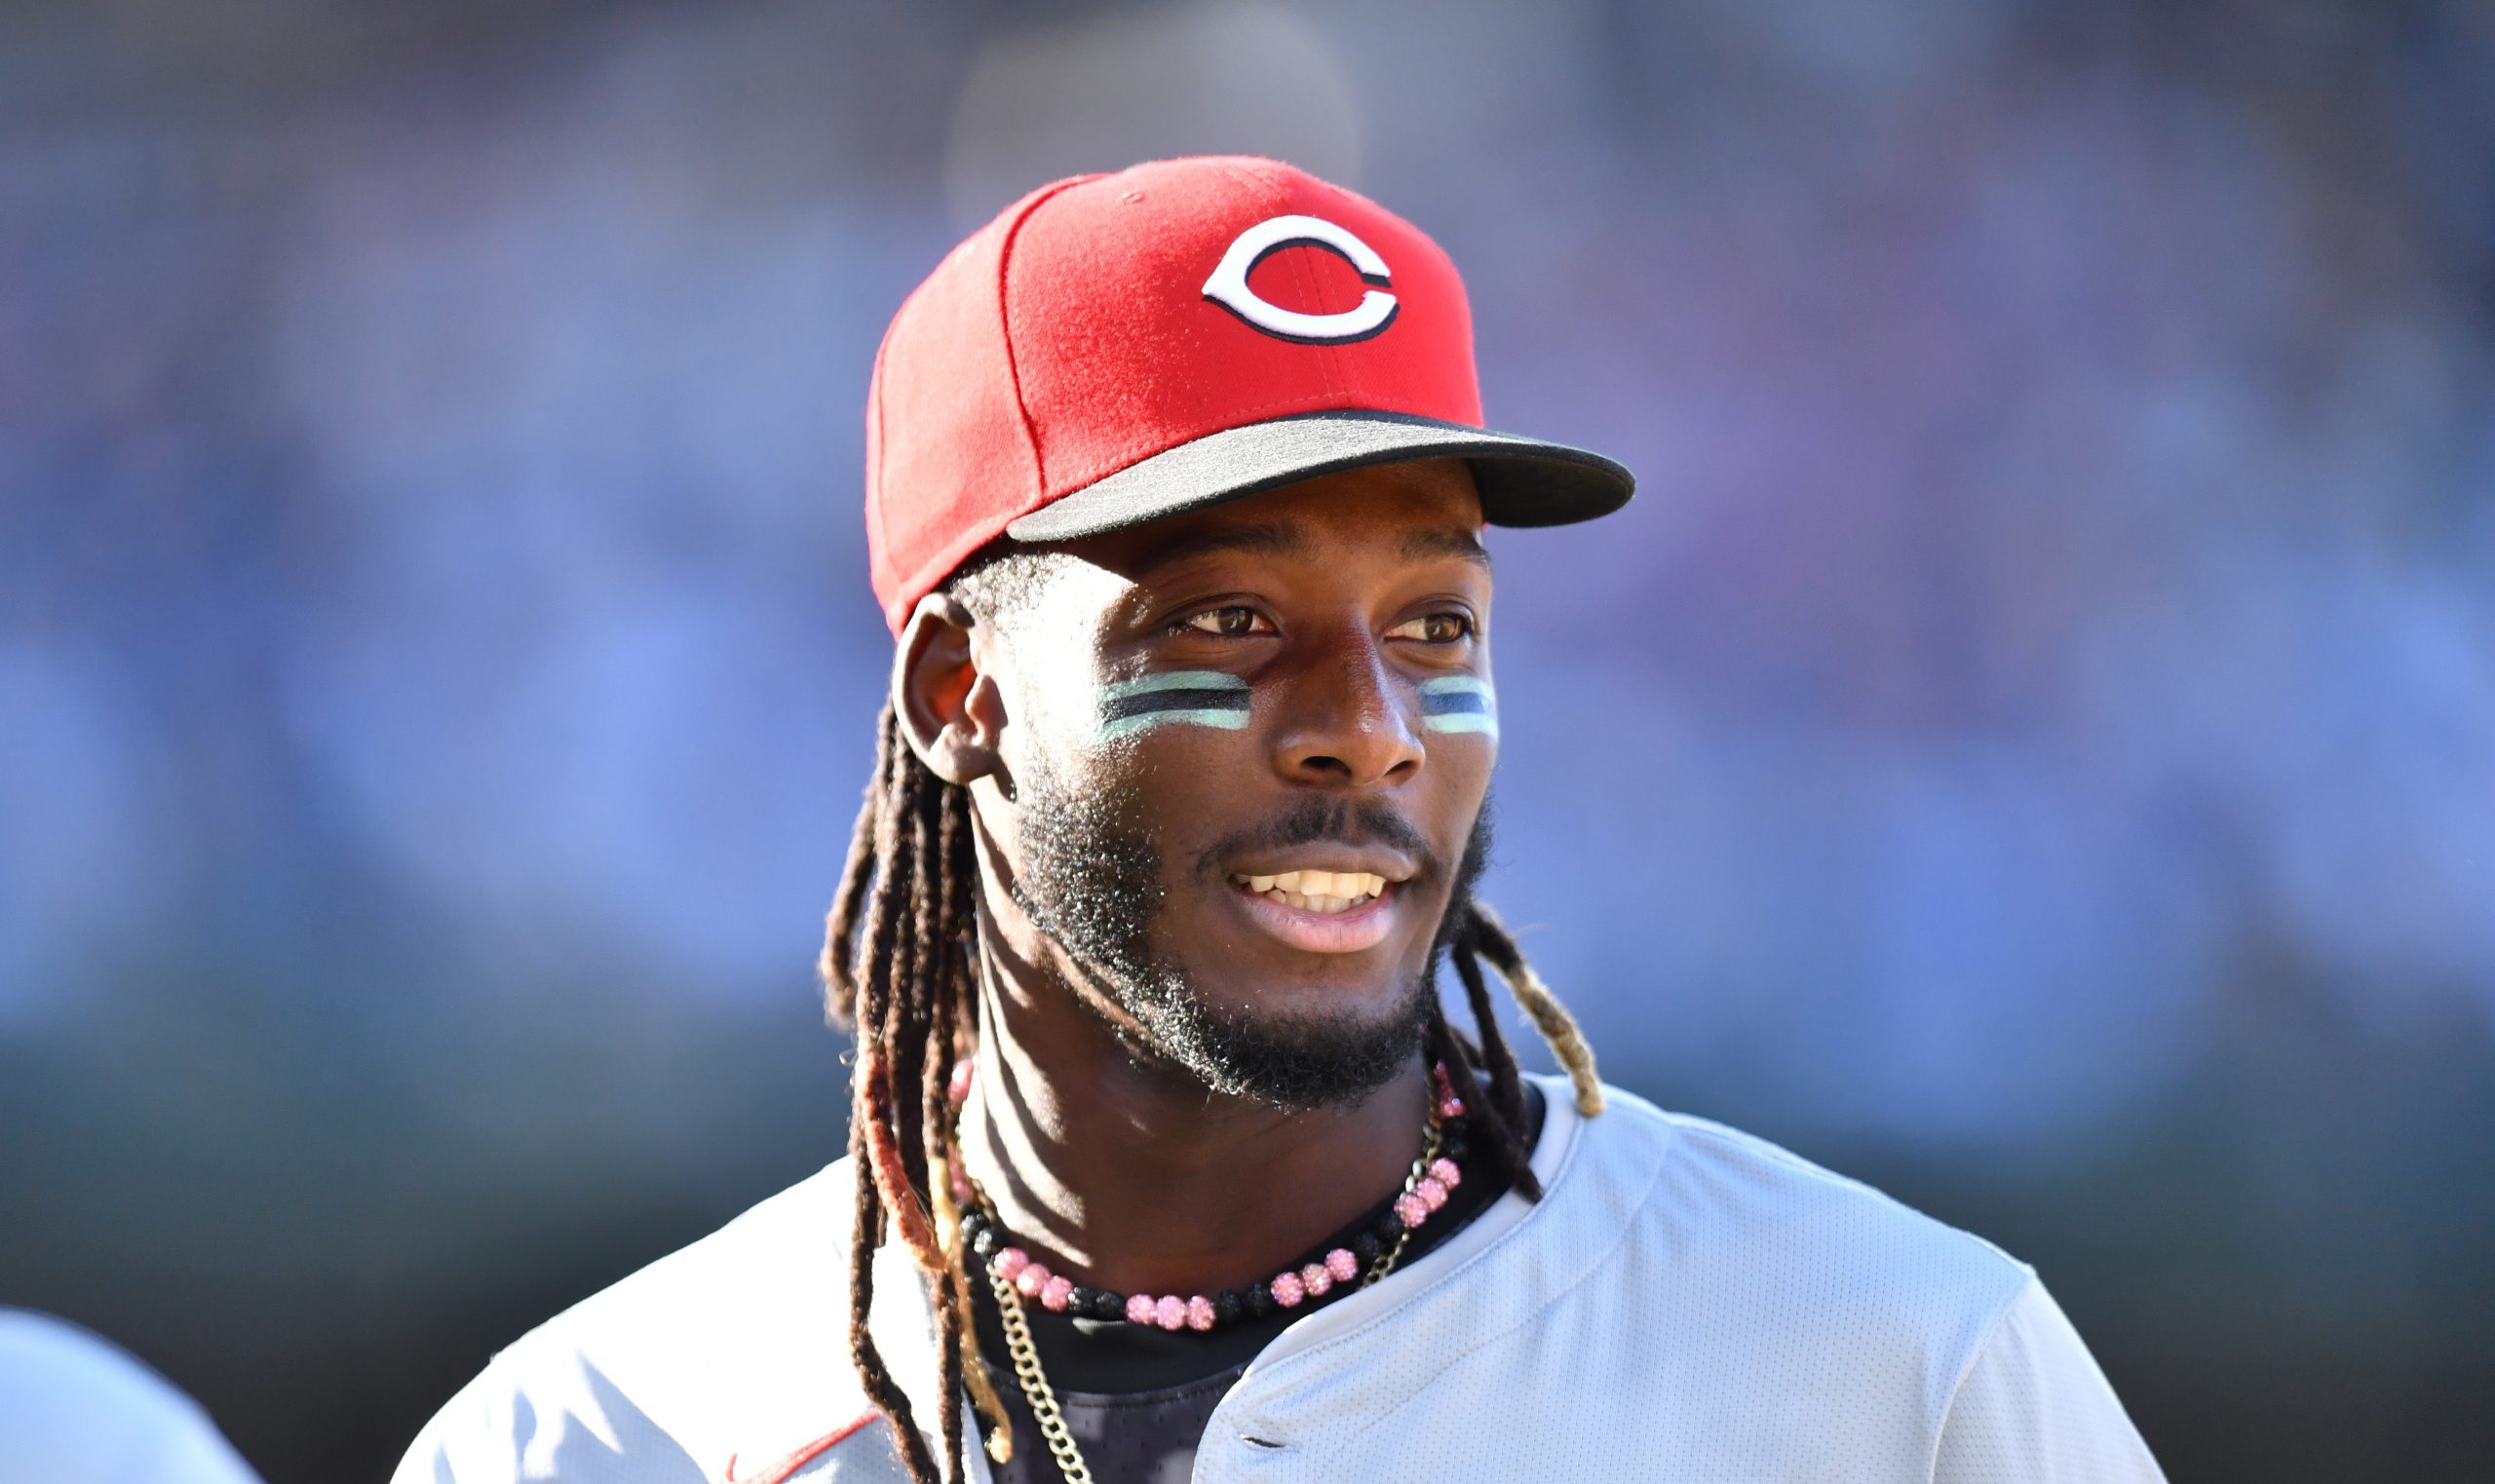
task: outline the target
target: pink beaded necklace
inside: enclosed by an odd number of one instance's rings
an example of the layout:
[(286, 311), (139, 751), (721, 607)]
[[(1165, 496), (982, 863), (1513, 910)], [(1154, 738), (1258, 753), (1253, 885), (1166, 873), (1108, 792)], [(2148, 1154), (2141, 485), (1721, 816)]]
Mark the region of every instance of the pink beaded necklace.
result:
[[(1464, 1110), (1442, 1063), (1434, 1067), (1421, 1154), (1413, 1161), (1401, 1189), (1384, 1210), (1366, 1218), (1260, 1283), (1211, 1294), (1122, 1295), (1078, 1284), (1016, 1243), (998, 1221), (993, 1206), (956, 1160), (949, 1168), (950, 1192), (961, 1212), (960, 1233), (965, 1261), (978, 1261), (994, 1281), (1052, 1313), (1200, 1333), (1246, 1318), (1259, 1318), (1323, 1299), (1335, 1289), (1374, 1283), (1393, 1270), (1413, 1234), (1445, 1204), (1463, 1179)], [(957, 1119), (975, 1077), (974, 1061), (965, 1057), (953, 1070), (947, 1090)]]

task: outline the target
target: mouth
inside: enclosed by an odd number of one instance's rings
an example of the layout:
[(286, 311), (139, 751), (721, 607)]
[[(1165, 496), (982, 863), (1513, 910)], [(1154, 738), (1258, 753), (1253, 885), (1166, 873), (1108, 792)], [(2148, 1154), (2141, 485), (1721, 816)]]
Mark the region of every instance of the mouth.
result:
[(1297, 910), (1335, 915), (1351, 910), (1363, 903), (1383, 896), (1391, 884), (1380, 874), (1362, 871), (1293, 870), (1270, 875), (1233, 874), (1232, 883), (1250, 894)]
[(1402, 883), (1377, 872), (1358, 870), (1296, 869), (1270, 874), (1239, 872), (1229, 877), (1234, 895), (1253, 923), (1282, 941), (1304, 951), (1334, 954), (1361, 952), (1385, 940), (1395, 924)]

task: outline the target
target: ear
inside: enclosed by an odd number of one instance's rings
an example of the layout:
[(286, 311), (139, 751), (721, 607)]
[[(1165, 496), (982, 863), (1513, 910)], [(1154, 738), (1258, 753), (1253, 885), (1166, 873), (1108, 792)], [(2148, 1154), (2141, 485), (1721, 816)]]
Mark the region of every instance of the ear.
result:
[(901, 733), (909, 747), (934, 774), (950, 783), (965, 784), (999, 772), (998, 734), (1004, 723), (1004, 709), (995, 679), (981, 670), (979, 651), (988, 646), (975, 642), (976, 618), (951, 596), (939, 592), (921, 598), (899, 639), (892, 681), (892, 699)]

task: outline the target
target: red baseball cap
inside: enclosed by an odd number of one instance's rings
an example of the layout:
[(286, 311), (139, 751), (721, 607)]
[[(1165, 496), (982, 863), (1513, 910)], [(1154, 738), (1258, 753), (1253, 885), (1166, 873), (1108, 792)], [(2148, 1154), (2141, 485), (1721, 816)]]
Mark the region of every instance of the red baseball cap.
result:
[(1634, 479), (1622, 465), (1585, 450), (1483, 429), (1466, 294), (1451, 261), (1424, 233), (1367, 199), (1270, 159), (1220, 157), (1164, 161), (1038, 188), (958, 246), (902, 305), (879, 350), (867, 408), (866, 521), (873, 590), (896, 635), (919, 600), (992, 539), (1044, 542), (1095, 534), (1347, 468), (1410, 459), (1457, 456), (1470, 462), (1488, 522), (1519, 526), (1562, 524), (1608, 514), (1631, 499)]

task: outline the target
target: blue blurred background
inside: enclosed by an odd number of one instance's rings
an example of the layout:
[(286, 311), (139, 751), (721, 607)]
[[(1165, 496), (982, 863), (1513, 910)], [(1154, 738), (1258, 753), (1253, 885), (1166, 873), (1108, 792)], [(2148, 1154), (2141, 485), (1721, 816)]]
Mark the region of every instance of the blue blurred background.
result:
[(378, 1478), (431, 1408), (521, 1329), (831, 1159), (842, 1141), (843, 1045), (821, 1027), (809, 967), (869, 749), (889, 643), (863, 582), (861, 413), (871, 353), (891, 310), (957, 236), (1042, 178), (1201, 149), (1277, 153), (1377, 196), (1439, 237), (1469, 275), (1492, 423), (1604, 448), (1642, 474), (1638, 503), (1600, 526), (1500, 535), (1503, 851), (1487, 886), (1627, 1086), (1758, 1130), (1995, 1238), (2044, 1271), (2177, 1478), (2462, 1480), (2495, 1477), (2495, 11), (2482, 4), (1788, 0), (1286, 5), (314, 4), (306, 0), (35, 1), (0, 17), (0, 1301), (55, 1309), (122, 1340), (197, 1393), (275, 1484)]

